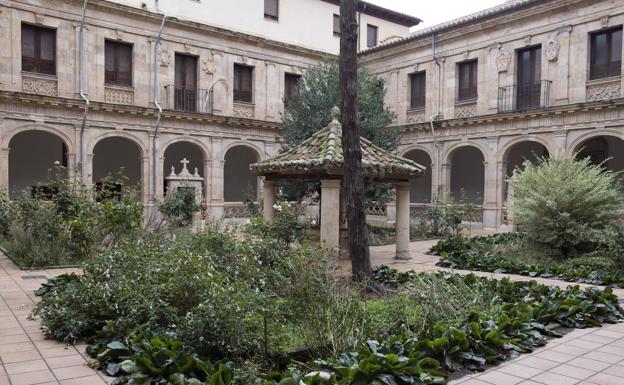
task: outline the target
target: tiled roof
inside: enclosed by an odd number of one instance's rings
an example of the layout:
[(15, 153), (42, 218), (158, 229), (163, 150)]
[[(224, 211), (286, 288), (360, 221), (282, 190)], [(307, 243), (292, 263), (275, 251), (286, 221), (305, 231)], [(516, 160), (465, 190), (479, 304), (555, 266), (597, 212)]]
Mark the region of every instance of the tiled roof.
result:
[(548, 1), (549, 0), (508, 0), (501, 4), (481, 11), (458, 18), (429, 27), (415, 32), (401, 39), (394, 40), (386, 44), (382, 44), (368, 49), (361, 52), (361, 54), (365, 54), (374, 52), (409, 42), (435, 33), (444, 31), (449, 29), (485, 19), (489, 17), (508, 12), (537, 3)]
[[(250, 165), (251, 170), (260, 175), (277, 174), (293, 174), (320, 173), (341, 174), (344, 166), (342, 139), (342, 128), (337, 119), (338, 112), (332, 111), (333, 120), (327, 127), (317, 132), (311, 137), (292, 149), (267, 160)], [(362, 162), (364, 177), (383, 178), (387, 176), (406, 178), (415, 177), (421, 175), (425, 168), (417, 163), (393, 154), (375, 145), (365, 138), (361, 138)]]

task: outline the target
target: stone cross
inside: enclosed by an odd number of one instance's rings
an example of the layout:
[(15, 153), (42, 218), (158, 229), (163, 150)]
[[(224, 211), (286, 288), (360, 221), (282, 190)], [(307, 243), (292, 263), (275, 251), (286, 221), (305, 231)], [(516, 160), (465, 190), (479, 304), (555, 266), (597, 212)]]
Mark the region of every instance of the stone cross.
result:
[(187, 165), (191, 162), (186, 159), (188, 158), (184, 158), (179, 162), (183, 164), (183, 169), (187, 169)]

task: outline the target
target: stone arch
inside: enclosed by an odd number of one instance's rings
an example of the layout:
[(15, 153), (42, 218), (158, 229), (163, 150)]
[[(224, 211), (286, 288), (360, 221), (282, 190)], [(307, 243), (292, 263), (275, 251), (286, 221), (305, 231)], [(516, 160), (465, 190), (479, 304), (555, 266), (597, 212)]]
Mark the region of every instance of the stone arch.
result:
[(258, 179), (254, 173), (249, 169), (249, 165), (258, 161), (261, 159), (256, 149), (247, 145), (240, 144), (228, 146), (224, 154), (224, 202), (242, 202), (248, 199), (257, 200), (258, 192)]
[(594, 164), (599, 164), (603, 163), (604, 167), (608, 170), (615, 171), (624, 171), (624, 139), (619, 135), (604, 133), (602, 134), (588, 135), (577, 140), (575, 144), (571, 147), (572, 151), (571, 153), (579, 159), (589, 157)]
[(503, 185), (503, 201), (507, 201), (508, 191), (508, 184), (507, 179), (511, 177), (515, 169), (523, 169), (526, 161), (534, 163), (538, 162), (540, 158), (546, 157), (550, 157), (550, 152), (544, 142), (537, 140), (526, 139), (513, 141), (504, 148), (502, 157), (504, 177), (502, 181)]
[(75, 154), (76, 150), (73, 138), (63, 130), (47, 124), (30, 123), (21, 125), (7, 131), (2, 137), (2, 147), (7, 148), (14, 136), (26, 131), (37, 131), (46, 132), (53, 134), (62, 139), (66, 146), (69, 154)]
[(242, 140), (238, 140), (228, 144), (228, 145), (224, 147), (220, 155), (220, 159), (225, 160), (225, 156), (230, 149), (234, 147), (240, 146), (247, 147), (255, 152), (259, 162), (264, 159), (264, 151), (255, 144), (251, 142)]
[(450, 179), (448, 184), (451, 199), (456, 202), (467, 202), (482, 205), (483, 203), (485, 188), (485, 153), (479, 146), (467, 143), (462, 145), (456, 146), (448, 151), (446, 159), (450, 169), (449, 175)]
[(136, 145), (140, 152), (141, 157), (145, 158), (149, 156), (148, 149), (148, 143), (137, 136), (131, 133), (123, 131), (116, 131), (109, 131), (97, 136), (90, 141), (87, 150), (89, 154), (93, 154), (95, 148), (98, 143), (105, 139), (113, 137), (117, 137), (126, 139), (132, 142)]
[(9, 153), (8, 160), (9, 179), (8, 190), (10, 198), (15, 198), (23, 191), (45, 185), (46, 180), (50, 178), (56, 166), (62, 166), (66, 169), (59, 172), (64, 176), (69, 176), (70, 161), (69, 148), (67, 141), (62, 137), (53, 132), (43, 129), (24, 129), (14, 134), (8, 142)]
[[(165, 145), (162, 157), (162, 177), (166, 178), (171, 172), (173, 166), (176, 173), (180, 172), (182, 168), (180, 161), (185, 157), (189, 162), (187, 168), (192, 174), (196, 168), (199, 175), (204, 178), (203, 189), (205, 195), (206, 191), (207, 175), (206, 165), (206, 161), (209, 157), (207, 151), (201, 142), (190, 138), (186, 138), (182, 137), (171, 140)], [(163, 181), (164, 192), (166, 193), (166, 181)]]
[(136, 185), (141, 184), (143, 177), (143, 164), (144, 150), (138, 141), (125, 135), (107, 135), (100, 137), (98, 141), (94, 141), (91, 153), (93, 154), (92, 169), (92, 177), (93, 183), (97, 186), (105, 178), (109, 176), (113, 176), (120, 172), (128, 179), (127, 183), (130, 185)]
[(426, 167), (424, 174), (420, 177), (410, 182), (410, 203), (430, 203), (432, 198), (432, 159), (428, 151), (422, 148), (416, 147), (405, 152), (402, 157), (409, 159)]

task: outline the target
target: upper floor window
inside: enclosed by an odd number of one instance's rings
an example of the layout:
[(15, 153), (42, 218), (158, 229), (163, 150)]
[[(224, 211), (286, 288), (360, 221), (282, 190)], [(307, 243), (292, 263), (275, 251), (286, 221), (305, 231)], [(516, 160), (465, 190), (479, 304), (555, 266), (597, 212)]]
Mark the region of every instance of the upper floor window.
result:
[(285, 76), (285, 80), (284, 95), (285, 99), (289, 99), (293, 97), (295, 93), (296, 89), (297, 86), (301, 78), (301, 75), (286, 73)]
[(423, 70), (422, 72), (413, 73), (409, 75), (410, 81), (410, 109), (417, 109), (425, 107), (426, 91), (426, 74)]
[(198, 81), (197, 58), (196, 56), (175, 53), (174, 97), (174, 109), (183, 111), (192, 112), (197, 111), (198, 94), (197, 91)]
[(622, 26), (618, 28), (597, 32), (591, 34), (590, 63), (590, 79), (598, 79), (617, 76), (621, 76), (622, 54)]
[(50, 75), (56, 75), (56, 31), (53, 29), (26, 24), (22, 24), (21, 32), (22, 44), (22, 71)]
[(279, 0), (264, 0), (264, 16), (266, 19), (278, 21), (279, 19)]
[(340, 16), (336, 14), (334, 14), (333, 17), (333, 35), (336, 36), (340, 36), (341, 34)]
[(475, 99), (477, 98), (477, 72), (478, 64), (477, 60), (473, 60), (458, 64), (458, 101), (461, 101)]
[(132, 86), (132, 54), (133, 48), (132, 44), (106, 40), (105, 43), (105, 83), (111, 85)]
[(253, 95), (252, 91), (253, 87), (253, 67), (248, 66), (239, 64), (234, 64), (234, 84), (233, 88), (234, 92), (234, 101), (252, 103), (253, 101)]
[(368, 24), (367, 27), (367, 47), (374, 47), (377, 45), (378, 39), (378, 29), (376, 26)]

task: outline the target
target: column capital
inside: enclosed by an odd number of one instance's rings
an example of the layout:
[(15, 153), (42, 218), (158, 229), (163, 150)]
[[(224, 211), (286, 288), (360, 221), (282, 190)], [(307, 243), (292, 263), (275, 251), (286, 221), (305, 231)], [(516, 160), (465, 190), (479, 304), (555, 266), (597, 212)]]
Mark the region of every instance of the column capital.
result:
[(402, 182), (397, 182), (394, 184), (396, 189), (409, 189), (410, 187), (410, 182), (408, 181), (400, 181)]
[(339, 189), (341, 186), (341, 180), (337, 179), (324, 179), (322, 180), (321, 181), (321, 187), (324, 188), (334, 188)]

